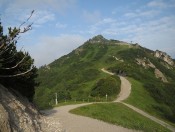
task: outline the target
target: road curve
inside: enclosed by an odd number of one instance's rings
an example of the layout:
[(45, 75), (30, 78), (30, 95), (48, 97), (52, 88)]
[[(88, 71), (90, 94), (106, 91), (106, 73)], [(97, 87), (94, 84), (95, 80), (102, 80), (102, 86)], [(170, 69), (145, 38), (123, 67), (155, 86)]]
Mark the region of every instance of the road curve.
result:
[(59, 108), (55, 108), (52, 110), (45, 111), (45, 115), (46, 114), (51, 117), (55, 117), (51, 119), (53, 119), (58, 120), (62, 125), (62, 129), (64, 129), (60, 132), (132, 132), (135, 130), (129, 130), (129, 129), (107, 123), (104, 122), (96, 119), (94, 119), (87, 117), (76, 115), (69, 113), (70, 110), (79, 107), (86, 105), (93, 104), (91, 103), (86, 103), (84, 104), (70, 105), (58, 107)]
[[(147, 113), (142, 110), (135, 107), (129, 104), (122, 102), (120, 102), (128, 98), (131, 92), (131, 83), (125, 78), (121, 76), (120, 75), (121, 85), (121, 90), (119, 94), (117, 99), (113, 102), (119, 102), (130, 108), (138, 113), (139, 113), (144, 116), (152, 120), (161, 125), (174, 132), (175, 132), (175, 127), (170, 125), (167, 123)], [(101, 70), (106, 73), (110, 75), (114, 75), (114, 73), (108, 71), (103, 68)]]
[[(43, 112), (53, 120), (56, 120), (51, 122), (55, 122), (57, 119), (62, 125), (62, 131), (65, 132), (133, 132), (134, 130), (129, 129), (121, 127), (121, 126), (114, 125), (95, 119), (94, 119), (87, 117), (76, 115), (69, 113), (70, 110), (83, 106), (91, 104), (94, 104), (92, 103), (87, 103), (83, 104), (80, 104), (63, 106), (56, 108), (46, 111)], [(130, 92), (128, 92), (128, 87), (129, 85), (126, 86), (123, 82), (121, 88), (122, 89), (119, 95), (119, 98), (115, 101), (117, 102), (121, 101), (125, 99), (129, 96)], [(104, 72), (111, 75), (114, 75), (114, 73), (108, 72), (108, 71), (104, 69), (100, 69)], [(127, 81), (125, 78), (121, 77), (119, 77), (123, 80)], [(128, 81), (127, 85), (129, 83)]]
[[(113, 101), (116, 102), (120, 102), (128, 98), (131, 92), (131, 85), (129, 81), (125, 78), (121, 76), (119, 76), (121, 81), (121, 90), (116, 100)], [(103, 68), (101, 70), (105, 73), (109, 74), (110, 75), (116, 75), (113, 73), (108, 71)]]
[[(130, 132), (132, 131), (133, 132), (135, 130), (132, 130), (118, 126), (107, 123), (104, 122), (96, 119), (94, 119), (87, 117), (76, 115), (69, 113), (70, 110), (73, 109), (83, 106), (88, 105), (93, 103), (86, 103), (84, 104), (80, 104), (63, 106), (55, 108), (51, 110), (44, 111), (45, 114), (53, 120), (54, 120), (54, 122), (58, 121), (59, 122), (62, 124), (62, 130), (60, 131), (59, 129), (57, 132)], [(175, 130), (175, 128), (172, 126), (156, 118), (137, 108), (133, 106), (122, 102), (124, 100), (129, 97), (131, 90), (131, 85), (129, 81), (125, 78), (121, 76), (120, 75), (121, 83), (121, 90), (118, 97), (114, 102), (119, 102), (123, 104), (137, 112), (146, 117), (160, 124), (165, 127), (174, 132)], [(104, 69), (100, 69), (104, 72), (111, 75), (113, 75), (115, 74), (108, 71), (103, 68)], [(52, 132), (56, 132), (54, 129), (54, 131), (49, 131)]]
[(128, 98), (131, 92), (131, 86), (130, 82), (126, 79), (124, 77), (120, 76), (121, 84), (121, 90), (117, 98), (114, 102), (120, 102)]

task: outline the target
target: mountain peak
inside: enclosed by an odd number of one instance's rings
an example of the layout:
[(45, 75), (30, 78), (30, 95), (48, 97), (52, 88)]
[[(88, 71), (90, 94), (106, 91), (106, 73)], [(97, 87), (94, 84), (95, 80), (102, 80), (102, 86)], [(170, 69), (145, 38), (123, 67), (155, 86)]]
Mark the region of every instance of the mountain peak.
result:
[(91, 39), (98, 40), (107, 40), (101, 35), (96, 35), (98, 36), (95, 36)]
[(105, 39), (102, 35), (96, 35), (98, 36), (94, 36), (93, 38), (88, 41), (91, 43), (104, 43), (108, 41), (109, 40)]

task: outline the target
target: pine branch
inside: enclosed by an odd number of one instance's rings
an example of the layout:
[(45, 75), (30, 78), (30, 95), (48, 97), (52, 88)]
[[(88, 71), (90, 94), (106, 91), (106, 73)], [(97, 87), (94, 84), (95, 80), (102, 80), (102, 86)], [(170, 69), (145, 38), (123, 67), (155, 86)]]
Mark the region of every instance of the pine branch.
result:
[(24, 75), (28, 73), (33, 70), (33, 68), (31, 69), (26, 71), (18, 74), (12, 75), (0, 75), (0, 78), (7, 78), (20, 76)]
[(11, 63), (16, 60), (13, 58), (12, 59), (7, 61), (1, 62), (0, 62), (2, 65), (6, 64)]
[(14, 53), (13, 55), (8, 58), (1, 60), (3, 61), (0, 60), (1, 63), (3, 63), (10, 60), (14, 58), (14, 56), (18, 53)]
[(15, 66), (7, 68), (0, 68), (0, 69), (5, 70), (10, 70), (15, 68), (20, 64), (23, 62), (26, 57), (25, 55), (21, 60), (21, 61), (16, 64)]
[(4, 54), (7, 50), (8, 52), (9, 47), (7, 46), (6, 45), (5, 49), (0, 52), (0, 56)]

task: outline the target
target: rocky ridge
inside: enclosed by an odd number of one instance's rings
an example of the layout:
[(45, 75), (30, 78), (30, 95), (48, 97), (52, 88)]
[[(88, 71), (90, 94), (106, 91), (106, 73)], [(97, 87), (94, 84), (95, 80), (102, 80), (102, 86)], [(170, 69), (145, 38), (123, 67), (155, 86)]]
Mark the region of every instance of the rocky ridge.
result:
[(167, 53), (157, 50), (154, 52), (154, 56), (163, 60), (169, 64), (169, 65), (174, 66), (175, 66), (175, 64), (173, 60)]
[(89, 43), (93, 44), (98, 43), (102, 43), (102, 44), (110, 42), (101, 35), (98, 35), (94, 37), (88, 41)]
[(153, 68), (154, 70), (155, 77), (160, 79), (164, 82), (168, 82), (166, 78), (162, 72), (158, 69), (156, 67), (150, 60), (145, 57), (146, 58), (140, 59), (141, 58), (136, 58), (136, 62), (137, 64), (142, 66), (146, 69), (149, 68)]

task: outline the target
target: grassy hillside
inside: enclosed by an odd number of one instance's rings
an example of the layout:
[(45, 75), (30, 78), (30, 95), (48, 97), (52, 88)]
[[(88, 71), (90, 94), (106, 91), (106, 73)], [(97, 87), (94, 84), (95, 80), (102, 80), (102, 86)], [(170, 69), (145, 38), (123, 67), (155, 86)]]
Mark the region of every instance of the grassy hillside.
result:
[[(156, 99), (152, 96), (150, 96), (150, 92), (145, 88), (143, 83), (134, 79), (130, 78), (128, 78), (129, 80), (132, 84), (132, 90), (131, 94), (127, 100), (124, 101), (127, 103), (132, 104), (132, 105), (137, 107), (157, 117), (162, 119), (175, 126), (175, 124), (173, 120), (170, 120), (174, 118), (173, 112), (173, 108), (170, 104), (170, 106), (165, 103), (160, 103), (158, 99)], [(175, 98), (171, 95), (169, 96), (173, 99)], [(158, 93), (154, 93), (155, 95)], [(163, 100), (163, 96), (162, 99), (160, 100)], [(172, 92), (174, 91), (173, 89)], [(168, 93), (167, 95), (169, 95)], [(153, 92), (152, 93), (153, 95)]]
[[(36, 90), (36, 94), (35, 99), (37, 104), (42, 108), (46, 107), (50, 104), (54, 104), (55, 93), (58, 92), (58, 101), (60, 102), (65, 100), (83, 100), (98, 101), (105, 100), (105, 95), (108, 94), (108, 99), (113, 100), (116, 96), (119, 91), (120, 87), (120, 81), (118, 76), (111, 76), (107, 74), (102, 72), (101, 69), (115, 64), (115, 59), (113, 58), (111, 53), (115, 51), (119, 51), (123, 49), (127, 49), (128, 46), (113, 45), (109, 46), (104, 44), (96, 43), (98, 44), (91, 44), (90, 42), (86, 42), (84, 45), (73, 51), (69, 54), (64, 56), (50, 64), (46, 67), (45, 65), (39, 69), (39, 76), (38, 81), (41, 82), (39, 87)], [(110, 59), (113, 60), (112, 64)], [(109, 88), (105, 88), (106, 85)], [(103, 92), (100, 91), (103, 89)]]
[[(163, 56), (157, 57), (153, 54), (156, 52), (142, 47), (137, 44), (129, 44), (116, 40), (107, 40), (101, 36), (97, 36), (86, 42), (81, 46), (74, 50), (70, 53), (56, 60), (50, 64), (39, 69), (39, 74), (38, 81), (40, 82), (40, 86), (36, 90), (35, 99), (36, 103), (41, 107), (39, 108), (45, 108), (52, 105), (54, 103), (55, 93), (58, 92), (58, 101), (61, 102), (65, 100), (80, 100), (101, 101), (105, 100), (105, 95), (108, 94), (109, 96), (109, 100), (113, 100), (116, 97), (120, 90), (120, 81), (118, 75), (122, 75), (127, 76), (131, 78), (131, 83), (139, 89), (135, 92), (131, 92), (131, 97), (127, 101), (132, 104), (141, 108), (142, 108), (151, 113), (157, 113), (158, 116), (175, 124), (175, 82), (174, 84), (175, 76), (175, 65), (170, 65), (169, 62), (164, 61)], [(103, 68), (107, 69), (117, 75), (112, 76), (102, 72), (101, 69)], [(146, 100), (141, 100), (142, 97)], [(168, 59), (173, 61), (171, 58)]]

